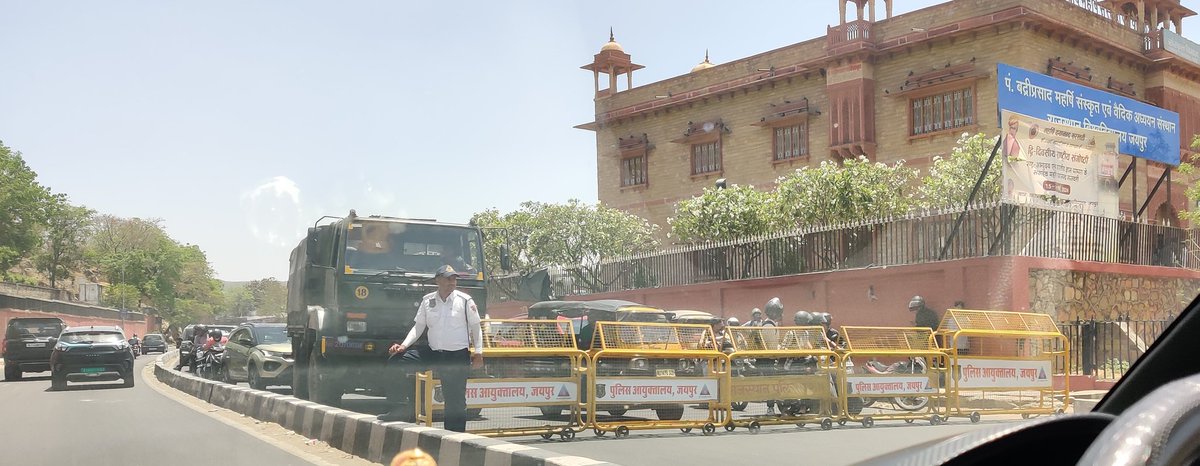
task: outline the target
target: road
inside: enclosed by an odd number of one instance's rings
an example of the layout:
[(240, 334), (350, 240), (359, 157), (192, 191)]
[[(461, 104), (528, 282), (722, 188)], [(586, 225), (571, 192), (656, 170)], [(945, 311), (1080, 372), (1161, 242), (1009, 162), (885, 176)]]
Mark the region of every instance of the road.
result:
[(4, 419), (0, 426), (0, 464), (109, 465), (120, 466), (157, 463), (177, 465), (289, 465), (312, 464), (312, 459), (286, 451), (278, 443), (261, 439), (217, 417), (159, 393), (144, 380), (142, 367), (153, 362), (154, 356), (144, 356), (137, 359), (136, 387), (122, 389), (120, 381), (72, 384), (67, 391), (50, 391), (49, 373), (27, 374), (24, 380), (16, 382), (0, 382), (0, 410)]

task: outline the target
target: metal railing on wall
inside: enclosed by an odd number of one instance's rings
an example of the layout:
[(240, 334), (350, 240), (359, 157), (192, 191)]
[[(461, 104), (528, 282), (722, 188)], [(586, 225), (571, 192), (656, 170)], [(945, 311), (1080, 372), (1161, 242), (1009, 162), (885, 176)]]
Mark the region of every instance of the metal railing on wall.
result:
[[(675, 286), (730, 280), (763, 278), (833, 270), (928, 263), (937, 261), (996, 256), (1029, 256), (1113, 263), (1200, 269), (1200, 234), (1195, 230), (1025, 206), (990, 204), (964, 210), (933, 212), (840, 225), (804, 229), (787, 233), (732, 241), (677, 246), (666, 251), (631, 256), (594, 265), (550, 270), (551, 294), (556, 297), (626, 290)], [(499, 278), (493, 287), (517, 290), (521, 277)], [(956, 230), (953, 225), (960, 215), (964, 218)], [(505, 295), (497, 289), (494, 297)]]
[(1081, 320), (1071, 322), (1060, 323), (1059, 327), (1071, 346), (1068, 364), (1068, 373), (1074, 375), (1088, 375), (1103, 380), (1118, 380), (1129, 368), (1169, 326), (1171, 320), (1115, 320), (1109, 321)]

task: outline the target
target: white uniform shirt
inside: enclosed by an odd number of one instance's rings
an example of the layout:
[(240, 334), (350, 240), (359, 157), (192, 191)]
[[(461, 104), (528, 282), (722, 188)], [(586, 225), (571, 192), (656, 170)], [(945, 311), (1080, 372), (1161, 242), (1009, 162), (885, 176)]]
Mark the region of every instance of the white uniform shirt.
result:
[(482, 330), (477, 308), (471, 297), (462, 291), (454, 290), (445, 301), (441, 299), (437, 292), (430, 293), (423, 298), (416, 314), (414, 325), (402, 344), (407, 348), (411, 345), (428, 329), (428, 338), (431, 349), (441, 351), (457, 351), (473, 346), (475, 353), (482, 354)]

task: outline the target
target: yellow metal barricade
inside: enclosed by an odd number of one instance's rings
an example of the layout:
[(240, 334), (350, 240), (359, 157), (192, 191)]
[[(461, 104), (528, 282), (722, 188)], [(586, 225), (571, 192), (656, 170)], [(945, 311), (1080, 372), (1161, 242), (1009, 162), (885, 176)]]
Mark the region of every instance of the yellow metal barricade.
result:
[(761, 425), (816, 423), (827, 429), (831, 428), (837, 414), (834, 384), (839, 369), (838, 356), (830, 347), (823, 326), (805, 326), (801, 327), (730, 327), (727, 337), (735, 350), (729, 356), (731, 362), (730, 397), (734, 425), (746, 427), (753, 433), (757, 433)]
[(876, 420), (904, 420), (911, 423), (922, 418), (937, 426), (945, 420), (947, 391), (943, 383), (947, 357), (938, 346), (930, 328), (878, 327), (844, 326), (841, 332), (847, 344), (840, 365), (838, 390), (839, 406), (842, 410), (840, 424), (848, 420), (859, 422), (870, 428)]
[[(485, 366), (482, 370), (473, 370), (467, 384), (468, 432), (488, 436), (542, 435), (545, 439), (557, 435), (568, 440), (584, 428), (580, 390), (583, 376), (588, 366), (587, 354), (577, 348), (575, 333), (569, 320), (483, 320)], [(417, 376), (417, 422), (432, 426), (435, 418), (444, 408), (440, 384), (430, 371)]]
[(627, 436), (631, 430), (677, 428), (687, 432), (699, 427), (705, 435), (712, 434), (719, 425), (731, 429), (728, 394), (729, 359), (719, 350), (710, 325), (597, 322), (591, 352), (592, 370), (586, 380), (587, 420), (598, 437), (612, 431), (619, 437)]
[[(968, 417), (974, 422), (978, 422), (980, 414), (1021, 414), (1024, 418), (1032, 415), (1061, 413), (1070, 403), (1068, 378), (1065, 373), (1069, 344), (1051, 317), (1046, 314), (950, 309), (945, 314), (937, 332), (949, 357), (951, 398), (949, 406), (951, 415)], [(1055, 377), (1061, 377), (1062, 389), (1055, 388)]]

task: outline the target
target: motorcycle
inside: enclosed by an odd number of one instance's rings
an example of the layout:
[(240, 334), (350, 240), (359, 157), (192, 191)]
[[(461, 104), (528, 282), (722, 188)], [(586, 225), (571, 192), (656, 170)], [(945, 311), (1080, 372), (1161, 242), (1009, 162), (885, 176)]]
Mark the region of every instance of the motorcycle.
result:
[(183, 341), (179, 347), (179, 357), (180, 359), (177, 365), (177, 369), (182, 369), (185, 365), (188, 366), (191, 371), (195, 372), (195, 365), (194, 361), (195, 347), (194, 342), (190, 341)]
[(141, 348), (140, 341), (136, 339), (131, 339), (128, 341), (132, 351), (135, 358), (141, 354)]
[(199, 361), (197, 368), (198, 374), (205, 379), (214, 380), (223, 380), (225, 368), (224, 365), (224, 345), (217, 344), (206, 350), (202, 350), (198, 352), (197, 357)]
[[(873, 360), (866, 363), (863, 367), (863, 373), (876, 374), (922, 374), (927, 372), (927, 367), (924, 358), (915, 357), (910, 358), (888, 365)], [(906, 411), (919, 411), (926, 408), (929, 402), (929, 397), (913, 396), (897, 396), (889, 399), (895, 408)], [(874, 398), (866, 398), (866, 407), (872, 404), (878, 399)]]

